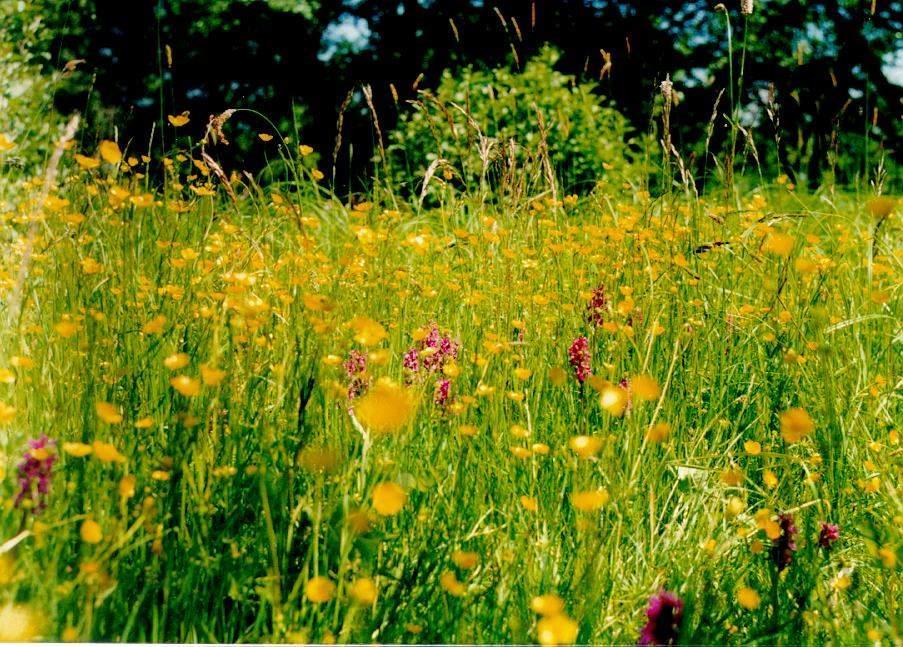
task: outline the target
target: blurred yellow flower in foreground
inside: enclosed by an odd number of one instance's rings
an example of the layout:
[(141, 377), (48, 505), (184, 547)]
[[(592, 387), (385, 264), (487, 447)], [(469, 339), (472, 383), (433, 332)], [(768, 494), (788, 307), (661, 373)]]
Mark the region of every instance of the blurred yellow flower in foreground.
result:
[(0, 642), (27, 642), (35, 640), (40, 636), (40, 624), (37, 614), (26, 606), (17, 604), (9, 604), (0, 608)]
[(325, 603), (332, 599), (335, 591), (335, 584), (327, 578), (322, 576), (311, 578), (305, 585), (305, 595), (308, 600), (315, 603)]
[(104, 422), (111, 425), (122, 423), (123, 417), (117, 406), (107, 402), (100, 401), (96, 403), (95, 408), (99, 418)]
[(397, 431), (404, 427), (411, 419), (416, 407), (416, 401), (414, 395), (406, 388), (386, 378), (381, 378), (355, 405), (355, 414), (360, 423), (370, 432), (376, 434), (383, 434)]
[(813, 420), (805, 410), (801, 408), (792, 408), (780, 414), (779, 418), (780, 422), (781, 434), (785, 441), (792, 443), (798, 442), (814, 431), (815, 426)]
[(383, 482), (375, 486), (371, 494), (373, 506), (377, 513), (383, 516), (391, 516), (400, 512), (406, 502), (407, 496), (403, 488), (399, 485), (393, 482)]
[(566, 645), (573, 644), (576, 640), (579, 629), (579, 625), (565, 614), (559, 614), (542, 618), (537, 624), (537, 638), (540, 644), (545, 645)]
[(115, 165), (119, 164), (122, 159), (122, 153), (117, 143), (109, 140), (102, 140), (99, 146), (99, 152), (104, 161), (110, 164)]

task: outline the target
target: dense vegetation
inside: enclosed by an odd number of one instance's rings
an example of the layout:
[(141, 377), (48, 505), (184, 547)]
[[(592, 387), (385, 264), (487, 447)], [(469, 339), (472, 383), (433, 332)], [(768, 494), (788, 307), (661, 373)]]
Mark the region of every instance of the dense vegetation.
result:
[[(480, 64), (448, 73), (393, 124), (385, 121), (371, 87), (361, 91), (370, 141), (366, 188), (350, 197), (332, 177), (361, 140), (320, 142), (298, 109), (294, 123), (247, 108), (184, 112), (175, 88), (162, 76), (162, 121), (138, 138), (103, 124), (100, 108), (65, 116), (61, 97), (80, 82), (76, 71), (49, 72), (33, 54), (54, 41), (25, 9), (0, 0), (7, 21), (0, 136), (0, 580), (0, 640), (729, 644), (898, 643), (903, 639), (900, 617), (903, 508), (900, 493), (900, 211), (892, 160), (871, 119), (865, 131), (835, 130), (850, 154), (823, 160), (835, 172), (811, 192), (782, 166), (804, 167), (803, 146), (781, 151), (798, 134), (752, 122), (744, 97), (759, 51), (733, 43), (711, 69), (730, 69), (720, 110), (696, 125), (704, 136), (687, 142), (679, 116), (691, 100), (675, 78), (653, 84), (644, 127), (599, 94), (607, 88), (564, 73), (554, 48), (522, 61), (523, 70)], [(327, 3), (219, 1), (202, 16), (215, 23), (242, 10), (317, 24)], [(742, 16), (733, 7), (715, 17), (758, 26), (772, 14)], [(159, 12), (199, 10), (195, 2), (156, 4)], [(351, 117), (353, 97), (329, 119)], [(870, 15), (892, 22), (883, 2)], [(383, 3), (358, 2), (355, 10), (374, 11)], [(125, 109), (111, 123), (129, 123)]]

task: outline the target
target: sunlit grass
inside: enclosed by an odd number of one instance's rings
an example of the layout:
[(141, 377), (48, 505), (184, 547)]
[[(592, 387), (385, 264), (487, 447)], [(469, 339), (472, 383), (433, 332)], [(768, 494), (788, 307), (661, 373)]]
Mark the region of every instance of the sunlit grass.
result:
[[(319, 187), (309, 151), (282, 151), (295, 171), (292, 181), (263, 188), (236, 173), (229, 184), (196, 151), (154, 161), (107, 141), (96, 151), (66, 151), (59, 188), (42, 196), (43, 178), (7, 177), (2, 213), (0, 404), (2, 450), (0, 604), (0, 637), (99, 640), (438, 642), (630, 642), (678, 635), (681, 643), (899, 641), (901, 522), (899, 421), (900, 260), (895, 203), (851, 194), (800, 195), (782, 179), (740, 195), (715, 192), (701, 199), (677, 192), (654, 198), (638, 188), (603, 182), (589, 195), (564, 197), (532, 176), (530, 196), (487, 198), (486, 191), (437, 184), (424, 206), (378, 190), (369, 202), (344, 203)], [(166, 182), (156, 192), (145, 165), (163, 163)], [(675, 626), (662, 625), (661, 606), (678, 611)]]

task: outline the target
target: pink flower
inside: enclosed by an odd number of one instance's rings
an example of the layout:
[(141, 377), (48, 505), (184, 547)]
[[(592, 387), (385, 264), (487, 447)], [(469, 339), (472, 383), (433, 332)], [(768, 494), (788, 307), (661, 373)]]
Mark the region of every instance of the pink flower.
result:
[(650, 597), (646, 613), (648, 620), (642, 630), (637, 645), (643, 646), (676, 645), (683, 615), (683, 601), (675, 594), (664, 590)]
[(826, 522), (822, 522), (818, 542), (821, 547), (828, 549), (840, 538), (840, 530), (838, 525)]
[(355, 398), (362, 394), (369, 387), (370, 379), (366, 374), (367, 364), (367, 356), (363, 351), (353, 350), (349, 353), (349, 357), (343, 364), (346, 374), (349, 379), (348, 394), (349, 399)]
[(51, 485), (52, 468), (57, 458), (56, 454), (51, 451), (55, 446), (55, 441), (49, 439), (45, 434), (38, 439), (30, 440), (22, 460), (18, 466), (18, 476), (19, 490), (14, 501), (15, 507), (20, 507), (25, 500), (32, 501), (34, 514), (38, 514), (46, 507)]
[(576, 379), (582, 384), (588, 378), (591, 373), (591, 361), (587, 338), (582, 336), (576, 338), (569, 347), (568, 354), (570, 364), (574, 371)]
[(437, 381), (434, 393), (434, 401), (436, 405), (443, 406), (448, 403), (450, 397), (451, 387), (451, 381), (447, 379), (443, 379), (438, 381)]

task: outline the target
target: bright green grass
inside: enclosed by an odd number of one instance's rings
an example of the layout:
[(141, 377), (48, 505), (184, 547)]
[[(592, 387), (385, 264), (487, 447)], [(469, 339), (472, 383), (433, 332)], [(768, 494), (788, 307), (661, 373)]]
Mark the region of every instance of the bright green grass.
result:
[[(578, 642), (635, 642), (649, 596), (665, 587), (686, 603), (682, 643), (841, 643), (900, 640), (901, 504), (899, 494), (900, 256), (894, 215), (878, 231), (862, 196), (799, 196), (777, 183), (735, 198), (716, 193), (700, 201), (675, 193), (657, 199), (604, 185), (588, 197), (556, 204), (534, 176), (516, 198), (439, 189), (424, 208), (376, 192), (372, 205), (352, 209), (301, 180), (263, 190), (235, 184), (238, 202), (174, 186), (198, 169), (178, 161), (151, 206), (137, 206), (147, 181), (106, 166), (89, 173), (66, 161), (60, 199), (34, 211), (41, 184), (8, 183), (2, 214), (0, 369), (10, 369), (0, 391), (8, 421), (0, 432), (0, 541), (31, 531), (0, 563), (0, 605), (13, 601), (48, 619), (41, 632), (50, 639), (177, 641), (537, 642), (533, 596), (555, 592), (579, 627)], [(404, 430), (364, 442), (349, 413), (342, 365), (350, 350), (387, 351), (369, 373), (403, 382), (402, 355), (430, 321), (461, 343), (450, 411), (432, 404), (434, 377), (416, 387), (420, 405)], [(662, 386), (660, 399), (634, 403), (622, 418), (610, 415), (589, 383), (580, 389), (568, 364), (567, 348), (578, 335), (589, 336), (594, 374), (611, 382), (646, 373)], [(48, 509), (38, 516), (14, 507), (16, 468), (29, 438), (55, 438), (57, 454)], [(792, 564), (778, 577), (757, 512), (762, 522), (789, 511), (799, 529)], [(408, 497), (400, 513), (385, 518), (372, 512), (371, 489), (384, 480), (402, 485)], [(797, 444), (782, 441), (777, 415), (802, 406), (815, 422), (814, 432)], [(175, 374), (200, 379), (202, 363), (227, 372), (222, 382), (188, 398), (170, 387)], [(112, 442), (124, 463), (68, 455), (63, 442)], [(38, 219), (21, 317), (11, 318), (32, 214)], [(365, 349), (346, 324), (356, 316), (371, 317), (387, 330), (387, 339)], [(584, 305), (598, 284), (606, 290), (605, 329), (587, 325)], [(570, 495), (602, 488), (611, 496), (599, 512), (578, 512)], [(367, 607), (352, 602), (349, 584), (361, 576), (374, 579), (379, 598)], [(306, 582), (323, 575), (337, 586), (329, 603), (306, 600)], [(597, 456), (581, 459), (568, 445), (579, 434), (602, 439)], [(816, 545), (821, 521), (839, 523), (842, 537), (829, 552)], [(337, 459), (326, 473), (310, 471), (312, 446)], [(736, 591), (744, 586), (757, 590), (762, 602), (754, 611), (738, 605)], [(97, 402), (114, 403), (125, 419), (111, 426), (98, 417)], [(79, 538), (84, 519), (98, 521), (104, 538), (94, 545)], [(658, 421), (671, 425), (671, 435), (662, 443), (646, 442), (646, 430)], [(789, 258), (767, 251), (782, 232), (794, 238)], [(478, 554), (477, 568), (462, 570), (451, 558), (458, 549)], [(180, 351), (190, 358), (186, 367), (170, 371), (163, 360)], [(135, 496), (120, 497), (120, 480), (135, 476)], [(355, 533), (348, 521), (369, 514), (369, 530)], [(313, 295), (324, 295), (335, 308), (317, 311)], [(566, 383), (554, 385), (555, 366), (566, 370)], [(760, 442), (761, 454), (749, 455), (745, 442)], [(537, 511), (525, 509), (521, 497), (535, 497)]]

